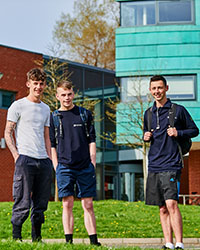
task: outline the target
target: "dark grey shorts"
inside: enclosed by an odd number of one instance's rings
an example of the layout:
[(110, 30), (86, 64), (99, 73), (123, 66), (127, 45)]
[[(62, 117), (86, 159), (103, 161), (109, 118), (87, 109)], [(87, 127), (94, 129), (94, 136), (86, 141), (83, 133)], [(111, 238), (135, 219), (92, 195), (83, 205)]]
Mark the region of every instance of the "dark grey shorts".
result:
[(176, 200), (178, 201), (178, 199), (180, 188), (180, 176), (181, 176), (180, 172), (174, 171), (170, 171), (166, 172), (152, 173), (153, 172), (148, 173), (146, 189), (146, 204), (149, 205), (156, 205), (161, 206), (165, 205), (165, 201), (169, 199)]

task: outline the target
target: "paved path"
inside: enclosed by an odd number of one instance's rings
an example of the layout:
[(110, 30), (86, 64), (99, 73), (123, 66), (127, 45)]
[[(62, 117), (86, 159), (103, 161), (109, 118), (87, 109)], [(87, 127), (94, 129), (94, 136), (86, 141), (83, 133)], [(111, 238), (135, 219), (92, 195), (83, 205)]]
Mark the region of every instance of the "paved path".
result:
[[(164, 239), (160, 238), (100, 238), (99, 241), (102, 245), (107, 246), (113, 246), (111, 247), (118, 246), (137, 246), (145, 249), (146, 248), (161, 248), (162, 245), (164, 245)], [(184, 238), (183, 242), (185, 246), (185, 249), (198, 249), (200, 250), (200, 238)], [(44, 242), (51, 243), (63, 243), (66, 241), (63, 239), (43, 239)], [(74, 244), (89, 244), (89, 239), (76, 239), (76, 238), (73, 240)]]

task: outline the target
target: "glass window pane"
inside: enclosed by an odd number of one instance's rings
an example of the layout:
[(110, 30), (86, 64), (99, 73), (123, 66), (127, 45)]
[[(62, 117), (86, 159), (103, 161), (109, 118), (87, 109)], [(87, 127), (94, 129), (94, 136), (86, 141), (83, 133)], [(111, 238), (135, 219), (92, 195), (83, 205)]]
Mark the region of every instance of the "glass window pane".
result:
[(133, 101), (134, 97), (137, 96), (147, 96), (147, 95), (149, 92), (149, 77), (130, 77), (128, 78), (122, 78), (121, 81), (121, 98), (122, 102), (126, 102)]
[(12, 101), (12, 96), (8, 95), (4, 95), (3, 93), (2, 98), (2, 106), (5, 107), (9, 107)]
[[(194, 75), (173, 75), (169, 76), (163, 76), (166, 78), (169, 89), (167, 92), (167, 97), (171, 98), (173, 100), (193, 100), (196, 98), (195, 95), (195, 90), (196, 76)], [(128, 78), (122, 78), (121, 81), (121, 101), (124, 102), (130, 102), (134, 100), (136, 96), (141, 96), (145, 98), (149, 92), (149, 85), (150, 77), (130, 77)]]
[(192, 21), (191, 4), (191, 0), (182, 1), (178, 0), (180, 1), (172, 0), (174, 1), (160, 1), (159, 4), (159, 22), (190, 22)]
[(0, 90), (0, 108), (6, 109), (9, 108), (12, 103), (15, 99), (15, 94), (14, 92), (4, 91)]
[(167, 95), (168, 97), (174, 100), (179, 99), (195, 99), (195, 76), (167, 76), (166, 78), (169, 88)]
[(121, 26), (125, 27), (136, 26), (150, 25), (155, 24), (155, 2), (153, 1), (147, 1), (143, 2), (139, 1), (141, 2), (125, 2), (121, 3)]

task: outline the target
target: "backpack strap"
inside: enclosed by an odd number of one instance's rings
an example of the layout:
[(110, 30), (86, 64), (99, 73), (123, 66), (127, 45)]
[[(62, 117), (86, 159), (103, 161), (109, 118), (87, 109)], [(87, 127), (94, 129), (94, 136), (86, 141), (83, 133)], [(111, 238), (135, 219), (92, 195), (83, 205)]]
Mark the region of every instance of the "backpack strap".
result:
[(55, 131), (56, 144), (58, 144), (58, 128), (58, 126), (60, 130), (60, 134), (59, 136), (61, 137), (63, 136), (62, 123), (61, 119), (61, 115), (58, 110), (56, 110), (52, 112), (52, 116), (54, 125)]
[[(174, 103), (172, 103), (170, 108), (169, 111), (169, 121), (170, 127), (174, 127), (174, 123), (176, 114), (176, 104)], [(151, 132), (152, 126), (152, 107), (150, 107), (147, 111), (147, 127), (149, 132)]]
[[(172, 102), (171, 107), (169, 110), (169, 123), (170, 127), (174, 127), (175, 120), (176, 114), (176, 110), (177, 104), (173, 103)], [(182, 167), (184, 167), (184, 162), (182, 150), (180, 144), (176, 138), (175, 139), (176, 143), (177, 143), (181, 159), (182, 163)]]
[(89, 137), (88, 126), (87, 121), (88, 123), (88, 117), (87, 110), (84, 108), (79, 106), (79, 111), (82, 122), (83, 121), (85, 129), (86, 135), (88, 137)]
[(147, 127), (149, 132), (151, 132), (152, 126), (152, 107), (150, 107), (147, 111)]
[(176, 114), (176, 105), (177, 104), (173, 103), (172, 102), (171, 107), (169, 110), (169, 123), (170, 127), (174, 127), (175, 118)]

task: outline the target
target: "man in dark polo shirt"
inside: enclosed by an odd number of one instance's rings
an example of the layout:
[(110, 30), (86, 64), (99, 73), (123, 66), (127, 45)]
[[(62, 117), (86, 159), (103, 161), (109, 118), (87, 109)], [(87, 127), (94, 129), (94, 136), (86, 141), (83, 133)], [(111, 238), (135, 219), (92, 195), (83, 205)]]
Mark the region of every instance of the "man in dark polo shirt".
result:
[(149, 89), (155, 101), (152, 110), (152, 114), (151, 131), (149, 131), (148, 124), (149, 119), (148, 116), (148, 111), (145, 112), (144, 117), (144, 141), (150, 141), (151, 143), (148, 158), (148, 173), (146, 195), (146, 205), (158, 205), (160, 210), (160, 218), (165, 240), (165, 244), (162, 249), (174, 249), (173, 240), (173, 231), (175, 236), (176, 242), (175, 249), (184, 249), (182, 234), (182, 219), (180, 211), (178, 207), (178, 197), (180, 186), (180, 181), (181, 171), (183, 164), (183, 158), (177, 140), (182, 138), (191, 138), (196, 136), (200, 133), (198, 129), (188, 112), (183, 106), (175, 104), (176, 105), (176, 109), (174, 121), (174, 127), (170, 127), (169, 115), (172, 105), (171, 101), (165, 96), (168, 88), (166, 80), (163, 76), (158, 75), (151, 77)]

